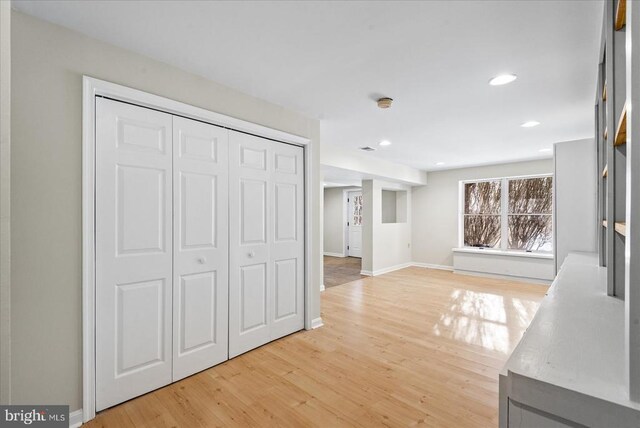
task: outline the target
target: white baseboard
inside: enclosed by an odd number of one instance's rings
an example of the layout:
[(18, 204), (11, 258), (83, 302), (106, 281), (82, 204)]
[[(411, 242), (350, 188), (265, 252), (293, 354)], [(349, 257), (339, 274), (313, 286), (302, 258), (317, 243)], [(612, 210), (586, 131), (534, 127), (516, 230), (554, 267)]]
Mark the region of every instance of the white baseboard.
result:
[(533, 278), (507, 275), (488, 273), (472, 271), (462, 270), (454, 270), (453, 273), (461, 275), (472, 276), (488, 278), (497, 279), (501, 279), (519, 282), (540, 284), (543, 285), (549, 285), (553, 282), (550, 280), (546, 280), (537, 278)]
[(83, 422), (83, 413), (82, 409), (80, 409), (69, 413), (69, 427), (72, 428), (76, 428), (81, 426)]
[(320, 317), (313, 319), (311, 322), (311, 329), (316, 329), (323, 326), (323, 322), (321, 317)]
[(320, 286), (320, 292), (326, 291), (325, 290), (325, 286), (326, 285), (322, 284)]
[(364, 276), (376, 276), (392, 272), (398, 270), (406, 268), (411, 266), (414, 264), (409, 262), (410, 263), (405, 263), (381, 269), (375, 270), (376, 271), (361, 270), (360, 274)]
[(342, 253), (324, 252), (324, 256), (337, 257), (343, 258), (347, 256), (346, 255)]
[(441, 265), (425, 263), (417, 262), (412, 262), (411, 265), (417, 267), (440, 270), (453, 271), (453, 266)]

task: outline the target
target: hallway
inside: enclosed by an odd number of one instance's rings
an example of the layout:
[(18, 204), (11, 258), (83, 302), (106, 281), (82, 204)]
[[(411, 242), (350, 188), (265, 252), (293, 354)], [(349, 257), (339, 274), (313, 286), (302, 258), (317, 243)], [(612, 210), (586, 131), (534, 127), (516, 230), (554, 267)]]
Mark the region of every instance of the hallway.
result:
[(351, 257), (338, 257), (324, 256), (324, 284), (325, 288), (341, 285), (365, 277), (360, 274), (361, 268), (361, 258)]

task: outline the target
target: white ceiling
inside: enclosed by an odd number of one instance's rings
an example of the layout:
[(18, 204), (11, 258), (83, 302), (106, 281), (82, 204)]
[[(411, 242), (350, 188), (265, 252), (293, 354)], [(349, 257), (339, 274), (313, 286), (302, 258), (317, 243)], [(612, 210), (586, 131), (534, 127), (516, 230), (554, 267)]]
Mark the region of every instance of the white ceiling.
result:
[[(548, 148), (555, 142), (593, 136), (593, 109), (603, 5), (601, 1), (534, 1), (326, 2), (304, 1), (297, 2), (83, 1), (14, 1), (14, 8), (181, 68), (321, 120), (322, 143), (356, 148), (388, 139), (394, 144), (370, 154), (425, 170), (548, 157), (538, 150)], [(498, 88), (487, 85), (489, 78), (506, 71), (519, 75), (514, 83)], [(391, 110), (379, 110), (373, 100), (382, 95), (395, 98)], [(531, 119), (542, 123), (536, 128), (520, 128), (520, 124)]]

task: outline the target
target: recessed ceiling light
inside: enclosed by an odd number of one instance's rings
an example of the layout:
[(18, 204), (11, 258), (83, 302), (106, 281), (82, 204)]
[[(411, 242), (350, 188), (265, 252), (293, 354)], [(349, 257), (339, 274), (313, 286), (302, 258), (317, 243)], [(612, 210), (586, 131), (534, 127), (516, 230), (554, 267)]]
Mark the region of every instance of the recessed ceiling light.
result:
[(493, 86), (497, 86), (507, 84), (512, 82), (518, 78), (515, 74), (503, 74), (497, 76), (493, 78), (489, 81), (489, 84)]
[(521, 127), (527, 128), (534, 127), (540, 125), (540, 122), (536, 121), (528, 121), (521, 124)]
[(445, 165), (445, 162), (438, 162), (437, 161), (436, 166), (440, 166)]
[(539, 152), (550, 152), (553, 150), (550, 148), (542, 148), (544, 149), (540, 149)]
[(381, 146), (387, 146), (391, 145), (391, 142), (387, 140), (383, 140), (378, 144)]

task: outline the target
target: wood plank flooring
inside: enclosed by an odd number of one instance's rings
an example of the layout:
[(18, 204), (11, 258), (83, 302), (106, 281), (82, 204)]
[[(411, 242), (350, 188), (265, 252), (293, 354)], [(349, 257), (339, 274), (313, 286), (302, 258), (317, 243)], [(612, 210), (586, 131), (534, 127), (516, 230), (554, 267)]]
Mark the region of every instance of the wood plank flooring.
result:
[(457, 275), (449, 272), (416, 268), (409, 268), (381, 276), (362, 279), (322, 292), (322, 315), (325, 326), (315, 330), (296, 333), (176, 383), (102, 412), (87, 427), (193, 427), (234, 426), (337, 427), (362, 426), (497, 427), (498, 372), (530, 322), (547, 287), (506, 281)]
[(344, 284), (356, 280), (364, 278), (360, 273), (361, 271), (361, 259), (354, 257), (338, 257), (324, 256), (324, 284), (326, 288)]

